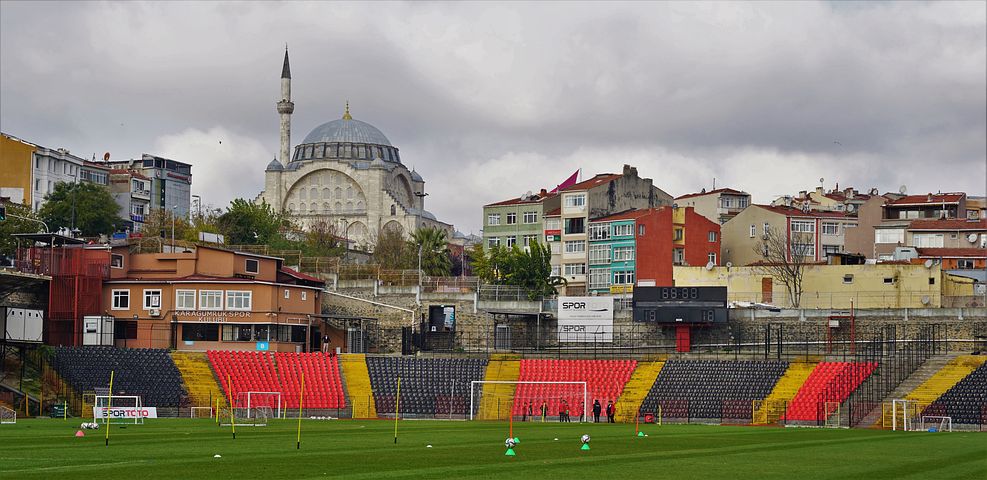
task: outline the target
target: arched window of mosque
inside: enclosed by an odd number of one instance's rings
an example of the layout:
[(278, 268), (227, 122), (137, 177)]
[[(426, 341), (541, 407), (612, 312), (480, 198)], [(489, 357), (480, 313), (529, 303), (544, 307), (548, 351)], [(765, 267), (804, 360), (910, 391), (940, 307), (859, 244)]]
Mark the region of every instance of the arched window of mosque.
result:
[(352, 158), (352, 147), (350, 144), (346, 144), (343, 146), (344, 152), (343, 157), (346, 158)]
[(348, 199), (352, 199), (354, 195), (353, 194), (353, 189), (351, 186), (346, 188), (346, 198)]
[(317, 188), (314, 188), (314, 187), (310, 189), (310, 198), (314, 200), (314, 199), (318, 199), (319, 197)]
[(342, 197), (342, 188), (340, 187), (336, 187), (334, 191), (334, 198), (339, 199), (343, 198)]
[(365, 208), (364, 204), (362, 201), (358, 201), (356, 205), (357, 210), (359, 211), (363, 211)]
[(342, 203), (340, 202), (336, 202), (335, 205), (335, 210), (338, 212), (342, 211)]
[(331, 213), (330, 206), (331, 205), (327, 202), (324, 202), (323, 205), (323, 209), (325, 214), (327, 214)]
[(312, 158), (313, 154), (313, 146), (308, 146), (307, 148), (306, 146), (305, 158), (309, 159)]
[(400, 157), (399, 153), (395, 148), (393, 151), (395, 161), (398, 162), (400, 162)]
[(306, 205), (303, 201), (303, 203), (300, 203), (299, 210), (299, 212), (303, 214), (306, 213)]
[(352, 212), (353, 210), (353, 203), (351, 202), (347, 202), (346, 205), (346, 210)]
[(295, 206), (293, 203), (289, 203), (288, 207), (288, 211), (291, 212), (292, 212), (295, 210)]
[(331, 198), (331, 192), (329, 188), (328, 187), (324, 187), (322, 191), (322, 197), (323, 199), (327, 199)]
[(396, 207), (393, 203), (390, 207), (390, 214), (391, 216), (395, 216), (396, 214)]
[(326, 146), (327, 148), (326, 144), (320, 144), (318, 149), (318, 153), (320, 158), (325, 158)]
[(299, 198), (302, 199), (307, 199), (307, 190), (303, 188), (302, 187), (299, 191)]

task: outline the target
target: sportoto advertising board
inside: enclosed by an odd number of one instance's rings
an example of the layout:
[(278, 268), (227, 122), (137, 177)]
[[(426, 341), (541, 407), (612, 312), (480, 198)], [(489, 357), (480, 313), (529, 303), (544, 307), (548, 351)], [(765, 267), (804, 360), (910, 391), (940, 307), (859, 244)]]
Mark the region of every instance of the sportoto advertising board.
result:
[(613, 334), (613, 297), (558, 297), (558, 342), (576, 342), (589, 343), (612, 342)]
[(94, 418), (101, 419), (106, 418), (108, 409), (110, 415), (115, 419), (133, 419), (139, 416), (143, 418), (157, 418), (156, 407), (115, 407), (111, 408), (101, 407), (93, 407)]

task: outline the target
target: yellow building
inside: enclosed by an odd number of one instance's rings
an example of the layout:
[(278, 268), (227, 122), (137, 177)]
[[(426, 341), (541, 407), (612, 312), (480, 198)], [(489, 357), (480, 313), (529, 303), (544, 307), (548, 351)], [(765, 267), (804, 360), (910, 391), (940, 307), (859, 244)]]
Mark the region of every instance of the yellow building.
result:
[[(855, 308), (937, 308), (942, 306), (942, 273), (939, 265), (932, 265), (929, 269), (923, 265), (887, 264), (871, 265), (810, 265), (804, 267), (802, 296), (798, 307), (812, 309), (849, 309), (851, 305)], [(673, 271), (675, 286), (727, 286), (730, 302), (753, 302), (769, 304), (784, 308), (794, 308), (794, 304), (784, 283), (763, 267), (754, 266), (734, 267), (715, 267), (708, 270), (703, 267), (677, 267)]]
[(31, 206), (32, 190), (32, 159), (37, 146), (4, 133), (0, 135), (0, 186), (0, 198), (7, 198), (12, 202)]

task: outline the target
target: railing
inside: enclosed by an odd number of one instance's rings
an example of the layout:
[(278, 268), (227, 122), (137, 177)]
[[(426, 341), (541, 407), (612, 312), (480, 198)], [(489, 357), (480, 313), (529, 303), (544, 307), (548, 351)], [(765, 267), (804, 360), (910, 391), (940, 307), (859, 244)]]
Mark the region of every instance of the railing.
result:
[(852, 306), (856, 308), (938, 308), (941, 302), (945, 302), (945, 297), (936, 292), (891, 292), (869, 291), (854, 291), (840, 292), (807, 290), (802, 292), (797, 308), (786, 290), (776, 287), (773, 292), (728, 292), (728, 302), (737, 302), (766, 303), (783, 308), (828, 309), (848, 309)]

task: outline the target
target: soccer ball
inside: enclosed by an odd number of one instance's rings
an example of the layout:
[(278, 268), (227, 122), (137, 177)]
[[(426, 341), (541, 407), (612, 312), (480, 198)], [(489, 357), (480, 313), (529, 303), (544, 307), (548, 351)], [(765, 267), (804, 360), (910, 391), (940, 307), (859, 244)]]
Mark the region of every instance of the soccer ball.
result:
[(507, 438), (505, 441), (505, 446), (509, 449), (513, 448), (516, 444), (516, 443), (513, 438)]
[(80, 428), (85, 429), (97, 429), (99, 428), (99, 424), (95, 422), (85, 422), (80, 425)]
[(583, 444), (587, 444), (589, 443), (591, 439), (589, 435), (588, 434), (584, 434), (583, 436), (582, 434), (581, 440)]

